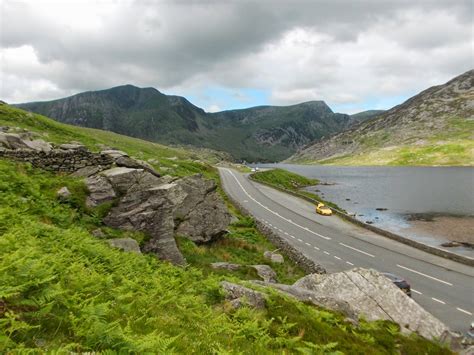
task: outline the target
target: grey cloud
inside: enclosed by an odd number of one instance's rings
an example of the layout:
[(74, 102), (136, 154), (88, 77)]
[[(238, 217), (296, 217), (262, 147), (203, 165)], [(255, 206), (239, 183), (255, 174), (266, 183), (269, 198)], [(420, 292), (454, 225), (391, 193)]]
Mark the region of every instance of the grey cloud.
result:
[[(334, 86), (334, 81), (344, 79), (340, 68), (344, 63), (335, 53), (327, 54), (325, 48), (357, 42), (363, 34), (375, 31), (390, 40), (414, 51), (447, 46), (455, 42), (465, 43), (470, 33), (463, 30), (470, 25), (468, 13), (472, 10), (472, 1), (423, 1), (416, 4), (411, 1), (356, 1), (330, 0), (324, 1), (143, 1), (110, 3), (110, 10), (101, 16), (102, 25), (94, 33), (39, 16), (29, 5), (8, 1), (3, 4), (1, 48), (14, 48), (24, 45), (33, 47), (41, 64), (13, 74), (25, 80), (48, 80), (65, 92), (102, 88), (129, 82), (139, 85), (152, 86), (164, 89), (182, 86), (198, 79), (204, 85), (215, 83), (230, 87), (257, 85), (271, 90), (274, 84), (280, 90), (305, 89), (330, 87)], [(284, 34), (296, 28), (304, 28), (327, 36), (327, 42), (318, 49), (313, 48), (314, 66), (288, 69), (288, 76), (276, 82), (265, 70), (266, 63), (258, 61), (268, 45), (279, 42)], [(449, 14), (457, 24), (454, 30), (447, 29), (427, 17), (418, 27), (412, 24), (400, 27), (411, 13), (437, 13)], [(405, 73), (415, 69), (410, 65), (382, 60), (374, 63), (375, 70)], [(2, 96), (9, 95), (2, 89)], [(3, 72), (8, 65), (2, 64)], [(450, 64), (443, 64), (446, 69)]]

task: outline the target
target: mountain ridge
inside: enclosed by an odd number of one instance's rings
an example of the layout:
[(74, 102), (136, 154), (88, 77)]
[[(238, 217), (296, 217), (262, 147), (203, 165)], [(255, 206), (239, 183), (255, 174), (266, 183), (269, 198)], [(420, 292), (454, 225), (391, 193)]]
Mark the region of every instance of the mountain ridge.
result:
[(287, 162), (310, 163), (317, 162), (330, 164), (359, 165), (474, 165), (472, 150), (474, 147), (472, 143), (474, 127), (474, 70), (470, 70), (450, 80), (444, 84), (431, 87), (386, 111), (346, 130), (304, 148), (288, 159)]
[(131, 84), (127, 84), (103, 90), (82, 92), (62, 99), (16, 104), (14, 106), (51, 117), (61, 122), (82, 126), (109, 130), (114, 132), (165, 144), (184, 146), (188, 145), (225, 151), (231, 154), (236, 160), (257, 161), (277, 161), (285, 159), (310, 142), (346, 129), (356, 122), (350, 115), (336, 113), (321, 99), (288, 106), (276, 106), (266, 105), (216, 112), (208, 112), (196, 106), (184, 97), (173, 95), (167, 95), (152, 87), (140, 88)]

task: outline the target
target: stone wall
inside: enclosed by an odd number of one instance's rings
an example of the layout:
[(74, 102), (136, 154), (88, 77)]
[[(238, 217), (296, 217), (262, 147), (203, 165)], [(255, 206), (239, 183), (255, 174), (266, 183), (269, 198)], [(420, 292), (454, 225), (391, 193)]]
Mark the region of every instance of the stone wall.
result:
[(71, 173), (88, 166), (102, 167), (100, 170), (110, 168), (114, 162), (113, 158), (107, 155), (98, 153), (93, 153), (87, 150), (82, 150), (78, 149), (72, 150), (68, 150), (54, 149), (49, 152), (45, 152), (23, 149), (19, 149), (13, 150), (0, 148), (0, 157), (3, 157), (19, 161), (30, 162), (33, 166), (50, 171)]

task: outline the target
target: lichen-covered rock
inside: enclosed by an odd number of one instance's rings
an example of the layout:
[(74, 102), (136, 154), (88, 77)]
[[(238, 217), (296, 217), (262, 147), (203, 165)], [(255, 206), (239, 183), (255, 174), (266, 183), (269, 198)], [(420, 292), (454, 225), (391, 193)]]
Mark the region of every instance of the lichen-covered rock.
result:
[(66, 150), (82, 150), (84, 151), (88, 149), (82, 144), (74, 143), (64, 143), (66, 144), (61, 144), (59, 145), (59, 149)]
[(120, 167), (133, 168), (138, 169), (142, 169), (148, 172), (157, 177), (160, 177), (160, 174), (156, 171), (154, 169), (151, 165), (141, 160), (133, 159), (129, 157), (125, 156), (121, 156), (115, 159), (115, 164)]
[(12, 133), (8, 133), (0, 132), (0, 146), (3, 146), (4, 148), (11, 149), (30, 149), (30, 148), (24, 141), (20, 136), (19, 134)]
[(266, 303), (264, 294), (260, 292), (251, 289), (240, 285), (231, 283), (223, 280), (220, 284), (224, 290), (226, 294), (226, 298), (230, 301), (234, 308), (238, 308), (244, 305), (247, 305), (257, 309), (261, 309), (265, 308)]
[(418, 333), (422, 336), (429, 339), (439, 338), (448, 327), (424, 309), (412, 299), (406, 295), (386, 277), (377, 271), (359, 268), (347, 271), (324, 275), (314, 274), (308, 275), (297, 281), (293, 286), (306, 289), (318, 295), (330, 297), (350, 303), (357, 313), (364, 316), (368, 321), (381, 319), (390, 320), (399, 324), (402, 329)]
[(126, 252), (133, 252), (139, 254), (141, 254), (140, 248), (136, 240), (135, 240), (131, 238), (117, 238), (115, 239), (111, 239), (107, 241), (111, 246), (122, 250)]

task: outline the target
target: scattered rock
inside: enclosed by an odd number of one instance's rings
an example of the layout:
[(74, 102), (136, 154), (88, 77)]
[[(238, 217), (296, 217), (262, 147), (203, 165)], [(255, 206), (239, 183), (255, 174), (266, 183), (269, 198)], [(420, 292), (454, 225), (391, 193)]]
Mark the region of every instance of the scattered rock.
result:
[(214, 262), (216, 263), (211, 263), (211, 267), (214, 269), (223, 269), (233, 271), (237, 270), (242, 266), (238, 264), (234, 264), (226, 262)]
[(368, 220), (364, 223), (371, 224), (373, 224), (375, 222)]
[(66, 144), (60, 144), (59, 147), (60, 149), (65, 150), (80, 150), (84, 151), (88, 149), (84, 146), (84, 145), (76, 143), (68, 143)]
[(348, 201), (352, 200), (349, 198), (344, 199), (347, 201)]
[(247, 288), (243, 286), (224, 281), (223, 280), (220, 284), (226, 293), (226, 297), (231, 303), (234, 308), (239, 308), (243, 306), (243, 305), (247, 305), (257, 309), (261, 309), (265, 308), (265, 298), (263, 293)]
[(68, 200), (71, 195), (71, 193), (67, 187), (62, 187), (57, 191), (57, 195), (59, 199), (64, 200)]
[(387, 208), (376, 208), (377, 211), (386, 211), (389, 209)]
[(264, 253), (264, 257), (272, 262), (277, 263), (283, 263), (284, 261), (284, 259), (282, 255), (274, 252), (269, 251), (265, 251)]
[(276, 273), (270, 266), (266, 265), (251, 265), (250, 267), (254, 268), (257, 272), (258, 276), (262, 278), (264, 282), (269, 283), (276, 283), (277, 281), (277, 275)]
[(91, 233), (94, 237), (101, 238), (105, 238), (106, 236), (104, 232), (99, 228), (96, 229), (91, 232)]
[(131, 238), (117, 238), (115, 239), (109, 239), (108, 242), (111, 246), (122, 250), (126, 252), (132, 252), (136, 253), (141, 254), (140, 248), (136, 240), (135, 240)]
[(111, 150), (102, 150), (100, 153), (100, 154), (108, 156), (113, 159), (116, 159), (122, 157), (128, 157), (128, 154), (122, 151), (113, 149)]

